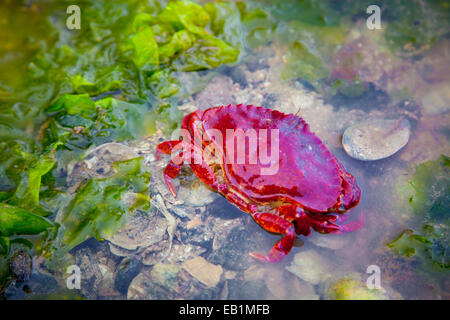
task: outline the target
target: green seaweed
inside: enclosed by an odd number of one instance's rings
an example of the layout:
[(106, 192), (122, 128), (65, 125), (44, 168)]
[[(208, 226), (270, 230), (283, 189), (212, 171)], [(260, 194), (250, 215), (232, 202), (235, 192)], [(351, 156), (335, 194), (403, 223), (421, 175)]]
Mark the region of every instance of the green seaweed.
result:
[[(111, 176), (106, 178), (98, 179), (93, 178), (84, 185), (80, 186), (73, 198), (59, 215), (56, 220), (61, 223), (62, 229), (60, 252), (66, 252), (92, 236), (99, 240), (107, 239), (117, 230), (124, 225), (127, 214), (131, 213), (135, 210), (140, 209), (148, 209), (150, 198), (148, 187), (150, 176), (143, 166), (143, 158), (135, 158), (124, 161), (119, 161), (114, 163), (114, 169), (115, 173)], [(127, 204), (123, 201), (126, 193), (132, 193), (136, 195), (135, 202)]]
[(446, 269), (450, 268), (450, 243), (449, 226), (450, 218), (449, 214), (450, 206), (450, 177), (449, 173), (450, 165), (449, 157), (442, 155), (438, 160), (425, 162), (416, 167), (415, 175), (411, 181), (411, 184), (414, 190), (414, 194), (410, 199), (410, 203), (416, 216), (420, 217), (422, 225), (420, 232), (410, 229), (404, 231), (394, 240), (386, 245), (395, 253), (408, 257), (416, 257), (428, 264)]
[(351, 278), (345, 278), (337, 281), (330, 285), (326, 293), (326, 298), (333, 300), (386, 300), (386, 295), (382, 291), (375, 289), (368, 289), (367, 285), (361, 281), (356, 280)]
[[(92, 180), (79, 188), (74, 196), (68, 194), (66, 178), (69, 164), (82, 158), (88, 148), (108, 142), (135, 139), (154, 132), (157, 127), (169, 134), (180, 122), (183, 113), (178, 108), (177, 94), (182, 90), (183, 97), (192, 94), (177, 78), (181, 73), (215, 68), (228, 63), (236, 63), (244, 49), (244, 27), (237, 4), (227, 2), (202, 5), (187, 1), (150, 1), (143, 0), (123, 1), (119, 0), (83, 1), (80, 5), (82, 11), (81, 30), (68, 30), (65, 25), (67, 6), (73, 4), (69, 0), (57, 2), (37, 2), (27, 6), (26, 1), (4, 2), (0, 5), (1, 17), (11, 27), (15, 25), (18, 32), (8, 29), (0, 30), (0, 68), (0, 169), (0, 214), (24, 218), (15, 224), (5, 224), (0, 235), (0, 255), (7, 258), (13, 239), (4, 234), (16, 227), (14, 239), (31, 230), (31, 224), (52, 219), (61, 208), (67, 208), (55, 247), (71, 248), (90, 236), (105, 237), (119, 227), (125, 213), (136, 209), (126, 207), (121, 200), (125, 192), (136, 192), (141, 202), (149, 197), (143, 183), (148, 180), (148, 173), (134, 162), (117, 164), (115, 176), (101, 180)], [(37, 241), (33, 240), (27, 244), (32, 250)]]
[(411, 182), (411, 184), (415, 191), (415, 194), (411, 197), (410, 202), (414, 210), (415, 214), (423, 216), (425, 219), (440, 223), (449, 223), (450, 215), (450, 158), (442, 154), (438, 160), (426, 162), (416, 167), (415, 174)]
[(389, 22), (386, 27), (385, 37), (387, 42), (394, 52), (401, 52), (409, 54), (414, 54), (429, 48), (436, 43), (439, 37), (446, 35), (449, 31), (450, 11), (450, 7), (448, 1), (415, 1), (407, 2), (399, 0), (389, 1), (389, 9), (384, 11), (385, 17)]
[(2, 203), (0, 205), (0, 237), (9, 237), (15, 235), (35, 235), (54, 227), (54, 223), (49, 220), (45, 218), (24, 210), (18, 207)]

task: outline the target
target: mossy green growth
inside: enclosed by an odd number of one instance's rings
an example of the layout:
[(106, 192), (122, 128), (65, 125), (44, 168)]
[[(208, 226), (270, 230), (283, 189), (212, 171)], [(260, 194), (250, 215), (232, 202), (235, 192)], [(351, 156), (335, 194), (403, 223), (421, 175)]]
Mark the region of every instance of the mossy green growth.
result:
[(411, 182), (411, 184), (415, 191), (415, 194), (410, 198), (410, 203), (414, 210), (415, 214), (422, 216), (429, 220), (440, 223), (441, 222), (448, 224), (450, 217), (450, 158), (442, 154), (438, 160), (426, 162), (416, 167), (415, 174)]
[(382, 291), (375, 289), (368, 289), (365, 283), (363, 283), (354, 279), (341, 279), (332, 284), (328, 289), (326, 295), (326, 299), (337, 300), (385, 300), (386, 298)]
[(410, 199), (410, 203), (416, 216), (420, 218), (422, 225), (418, 231), (410, 229), (403, 232), (394, 240), (386, 245), (395, 253), (408, 257), (416, 257), (429, 266), (446, 269), (450, 268), (450, 241), (449, 228), (450, 218), (449, 214), (450, 206), (450, 158), (442, 154), (438, 160), (425, 162), (417, 166), (414, 177), (410, 182), (414, 190), (414, 194)]
[(437, 42), (439, 38), (447, 34), (448, 35), (450, 16), (450, 7), (448, 1), (411, 1), (407, 2), (400, 0), (394, 0), (388, 2), (388, 10), (384, 10), (384, 16), (387, 21), (386, 26), (385, 37), (388, 44), (395, 53), (416, 54), (428, 49)]

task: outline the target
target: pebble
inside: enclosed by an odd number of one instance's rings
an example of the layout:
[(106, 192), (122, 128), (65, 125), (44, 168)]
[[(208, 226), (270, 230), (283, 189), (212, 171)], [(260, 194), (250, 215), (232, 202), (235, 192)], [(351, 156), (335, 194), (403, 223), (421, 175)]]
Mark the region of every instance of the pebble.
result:
[(29, 253), (21, 249), (16, 251), (13, 255), (10, 260), (10, 269), (16, 279), (23, 282), (29, 280), (33, 269), (32, 264), (32, 259)]
[[(191, 206), (197, 207), (206, 205), (213, 202), (218, 196), (212, 191), (204, 184), (197, 180), (195, 180), (187, 186), (183, 186), (178, 189), (177, 194), (177, 198), (183, 199), (185, 203)], [(195, 179), (199, 179), (196, 176)]]
[(219, 283), (223, 270), (221, 266), (213, 264), (207, 261), (202, 257), (195, 257), (184, 262), (182, 266), (185, 270), (200, 282), (209, 287), (215, 287)]
[(131, 251), (137, 250), (138, 248), (147, 247), (161, 240), (166, 232), (168, 224), (165, 218), (159, 215), (154, 212), (149, 214), (137, 212), (129, 216), (125, 226), (111, 237), (109, 240), (114, 246)]
[(287, 266), (286, 269), (301, 279), (305, 281), (314, 285), (324, 281), (332, 275), (328, 269), (328, 264), (326, 260), (314, 250), (308, 250), (306, 251), (300, 252), (295, 255), (292, 263)]
[[(244, 270), (248, 268), (254, 260), (249, 254), (250, 251), (259, 251), (262, 243), (261, 234), (252, 232), (241, 226), (235, 226), (229, 233), (218, 249), (213, 251), (208, 258), (210, 262), (221, 265), (225, 268), (231, 270)], [(265, 249), (268, 250), (267, 246)]]
[(371, 161), (383, 159), (393, 155), (401, 149), (408, 143), (410, 136), (410, 126), (409, 121), (405, 119), (401, 120), (393, 120), (375, 119), (362, 122), (347, 128), (344, 133), (342, 140), (343, 146), (348, 155), (356, 159), (364, 161)]

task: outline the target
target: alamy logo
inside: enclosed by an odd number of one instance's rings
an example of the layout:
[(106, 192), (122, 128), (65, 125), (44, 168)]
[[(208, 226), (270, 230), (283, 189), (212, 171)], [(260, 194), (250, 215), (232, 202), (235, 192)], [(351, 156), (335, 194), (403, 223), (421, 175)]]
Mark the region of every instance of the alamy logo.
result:
[(375, 5), (369, 5), (371, 6), (367, 7), (366, 13), (371, 15), (367, 18), (366, 23), (367, 28), (371, 30), (377, 29), (381, 29), (381, 10), (379, 6)]
[(375, 265), (369, 265), (367, 268), (366, 273), (371, 274), (367, 279), (366, 284), (368, 289), (375, 289), (379, 290), (382, 289), (381, 284), (381, 271), (379, 266)]
[(67, 14), (71, 14), (66, 20), (66, 25), (69, 30), (80, 29), (81, 27), (81, 11), (79, 6), (75, 5), (70, 5), (69, 7), (68, 5), (66, 12)]
[(81, 272), (80, 268), (76, 265), (72, 265), (67, 268), (67, 269), (66, 273), (71, 274), (67, 279), (66, 282), (67, 288), (72, 290), (73, 289), (80, 289), (81, 287)]

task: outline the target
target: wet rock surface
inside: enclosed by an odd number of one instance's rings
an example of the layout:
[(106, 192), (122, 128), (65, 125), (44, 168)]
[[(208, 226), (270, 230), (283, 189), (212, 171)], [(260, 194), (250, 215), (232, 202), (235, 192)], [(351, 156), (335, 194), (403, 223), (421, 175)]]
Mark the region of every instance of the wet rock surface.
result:
[(113, 174), (113, 166), (114, 162), (127, 160), (138, 156), (135, 150), (121, 143), (116, 143), (112, 142), (101, 145), (88, 151), (85, 156), (84, 159), (74, 164), (68, 175), (68, 185), (71, 186), (69, 191), (74, 192), (81, 183), (91, 178), (103, 178), (108, 177)]
[[(246, 228), (242, 226), (237, 226), (231, 230), (218, 249), (214, 251), (209, 255), (208, 260), (212, 263), (221, 265), (225, 268), (231, 270), (245, 270), (255, 261), (249, 254), (249, 252), (260, 250), (264, 250), (261, 247), (261, 235), (257, 233), (252, 233)], [(270, 247), (266, 247), (265, 250), (270, 249)]]
[(7, 300), (23, 300), (35, 297), (36, 298), (42, 297), (44, 298), (57, 292), (64, 290), (53, 277), (44, 274), (38, 273), (33, 273), (29, 279), (25, 282), (13, 282), (6, 290), (4, 295)]
[(209, 288), (195, 279), (185, 270), (181, 266), (169, 264), (159, 263), (154, 265), (151, 271), (144, 272), (135, 277), (129, 287), (127, 297), (129, 299), (169, 300), (178, 299), (213, 299), (219, 291), (215, 288)]
[(107, 250), (105, 250), (105, 246), (103, 245), (98, 247), (98, 251), (88, 247), (83, 247), (77, 250), (74, 255), (74, 264), (79, 267), (81, 276), (80, 293), (87, 298), (92, 299), (97, 299), (103, 297), (116, 297), (120, 295), (120, 293), (116, 291), (113, 277), (116, 264), (117, 263)]
[(115, 273), (114, 282), (115, 288), (122, 294), (127, 294), (129, 285), (134, 278), (139, 272), (142, 267), (142, 263), (138, 259), (134, 257), (128, 258), (128, 257), (121, 260), (121, 262), (117, 265)]
[(182, 266), (188, 273), (203, 284), (209, 287), (215, 287), (219, 283), (223, 270), (221, 266), (215, 265), (210, 263), (201, 257), (195, 257), (184, 262)]
[(303, 280), (314, 285), (316, 285), (330, 277), (332, 270), (329, 269), (329, 265), (326, 260), (319, 254), (313, 250), (309, 250), (307, 251), (303, 251), (296, 254), (295, 255), (292, 263), (287, 266), (286, 269)]
[(344, 148), (348, 155), (356, 159), (366, 161), (372, 161), (386, 158), (394, 154), (404, 147), (408, 143), (410, 135), (410, 124), (408, 120), (404, 119), (394, 120), (375, 119), (373, 120), (368, 120), (350, 127), (346, 129), (343, 135), (342, 141)]
[(17, 281), (23, 282), (29, 280), (33, 269), (32, 259), (30, 254), (25, 251), (21, 249), (16, 251), (10, 259), (10, 269), (14, 276)]

